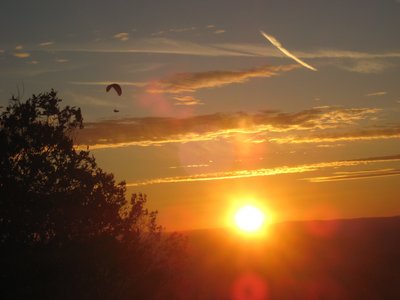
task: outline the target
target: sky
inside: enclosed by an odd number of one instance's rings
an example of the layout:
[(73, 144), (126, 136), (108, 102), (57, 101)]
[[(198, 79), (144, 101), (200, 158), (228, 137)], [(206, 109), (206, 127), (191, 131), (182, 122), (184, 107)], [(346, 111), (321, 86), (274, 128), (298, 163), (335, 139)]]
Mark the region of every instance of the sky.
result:
[[(226, 226), (234, 209), (245, 203), (254, 203), (264, 208), (274, 222), (301, 220), (349, 218), (400, 215), (400, 173), (400, 0), (274, 0), (238, 1), (234, 0), (104, 1), (35, 1), (3, 0), (0, 12), (0, 106), (5, 107), (13, 94), (22, 98), (55, 89), (65, 105), (79, 106), (82, 110), (86, 129), (73, 135), (77, 147), (91, 150), (101, 168), (126, 181), (128, 193), (147, 193), (149, 208), (159, 211), (159, 223), (169, 230), (185, 230)], [(106, 92), (106, 85), (117, 82), (123, 88), (121, 97), (113, 90)]]

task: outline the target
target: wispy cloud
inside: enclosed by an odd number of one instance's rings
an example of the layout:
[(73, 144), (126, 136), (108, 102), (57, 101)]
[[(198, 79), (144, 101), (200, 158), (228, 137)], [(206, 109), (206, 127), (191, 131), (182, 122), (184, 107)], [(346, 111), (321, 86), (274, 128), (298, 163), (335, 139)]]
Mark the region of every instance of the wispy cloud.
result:
[(39, 43), (39, 46), (44, 47), (50, 46), (54, 44), (54, 42), (52, 41), (47, 41), (49, 42), (45, 42)]
[(359, 129), (355, 131), (339, 132), (330, 133), (326, 134), (322, 134), (311, 136), (291, 136), (277, 137), (269, 139), (270, 142), (274, 142), (280, 144), (290, 144), (323, 143), (351, 142), (360, 141), (380, 140), (391, 139), (396, 139), (400, 138), (400, 127), (386, 127), (388, 128), (374, 129)]
[(14, 52), (13, 55), (14, 57), (21, 58), (26, 58), (30, 57), (30, 53), (26, 52)]
[(171, 169), (189, 168), (205, 168), (211, 166), (208, 164), (191, 164), (191, 165), (175, 166), (168, 167)]
[(193, 92), (199, 89), (217, 87), (235, 83), (241, 83), (253, 78), (269, 77), (274, 76), (282, 72), (289, 71), (297, 68), (297, 65), (285, 65), (283, 66), (266, 66), (240, 71), (211, 71), (205, 72), (183, 73), (175, 74), (165, 79), (153, 82), (150, 88), (146, 89), (152, 93), (172, 93)]
[[(269, 47), (261, 44), (237, 43), (198, 43), (181, 39), (177, 39), (162, 37), (141, 38), (129, 39), (130, 35), (127, 31), (115, 34), (114, 38), (120, 40), (128, 38), (129, 43), (110, 44), (105, 41), (97, 43), (89, 43), (69, 44), (60, 45), (54, 43), (51, 50), (58, 52), (85, 52), (111, 54), (118, 53), (145, 53), (182, 55), (205, 56), (223, 56), (227, 57), (234, 56), (257, 57), (283, 57), (273, 46)], [(340, 49), (323, 49), (314, 51), (293, 51), (291, 54), (300, 59), (336, 59), (336, 65), (341, 68), (351, 71), (370, 73), (379, 72), (384, 69), (391, 66), (382, 59), (400, 58), (400, 51), (384, 52), (371, 52), (351, 51)], [(33, 47), (25, 47), (29, 50), (42, 51), (49, 51), (43, 47)], [(221, 29), (209, 24), (208, 28), (213, 32)], [(343, 59), (350, 59), (350, 63), (344, 64)]]
[(219, 28), (215, 25), (211, 24), (206, 26), (207, 29), (211, 30), (212, 33), (217, 34), (222, 34), (226, 32), (226, 30), (221, 28)]
[(335, 62), (334, 65), (336, 65), (341, 69), (352, 72), (360, 73), (365, 74), (377, 74), (382, 72), (394, 66), (390, 63), (379, 58), (378, 59), (374, 58), (366, 59), (357, 59), (357, 57), (351, 57), (356, 59), (357, 60), (352, 60), (339, 63)]
[[(174, 74), (164, 79), (161, 79), (149, 82), (121, 82), (117, 80), (113, 82), (117, 82), (120, 84), (142, 88), (145, 88), (146, 92), (151, 93), (166, 93), (177, 94), (187, 92), (194, 92), (199, 89), (220, 87), (226, 85), (245, 82), (252, 78), (259, 78), (275, 76), (280, 73), (292, 70), (298, 68), (298, 65), (284, 65), (282, 66), (266, 66), (240, 71), (220, 71), (222, 70), (203, 72), (190, 72)], [(92, 82), (84, 81), (73, 81), (69, 84), (84, 85), (103, 85), (113, 83), (110, 81), (96, 81)], [(175, 97), (175, 99), (182, 102), (190, 98), (183, 98), (179, 96)], [(189, 101), (185, 103), (188, 105)]]
[(173, 32), (178, 33), (182, 32), (193, 31), (197, 29), (198, 28), (192, 26), (192, 27), (175, 28), (173, 28), (169, 29), (169, 32)]
[(301, 65), (311, 70), (316, 71), (317, 71), (317, 69), (306, 63), (294, 55), (282, 46), (282, 44), (274, 37), (265, 33), (266, 32), (260, 31), (263, 36), (268, 40), (278, 49), (287, 56), (292, 59), (299, 63)]
[(167, 32), (163, 30), (159, 30), (161, 31), (154, 32), (150, 35), (154, 37), (155, 37), (163, 35)]
[[(243, 178), (261, 177), (288, 174), (297, 174), (316, 171), (324, 169), (346, 167), (351, 167), (376, 163), (395, 161), (400, 161), (400, 155), (393, 156), (389, 156), (341, 161), (323, 162), (319, 163), (291, 166), (286, 166), (271, 168), (265, 168), (231, 171), (196, 174), (186, 176), (166, 177), (134, 182), (127, 183), (127, 186), (140, 186), (153, 184), (168, 183), (193, 182), (200, 181), (206, 181), (221, 180)], [(400, 171), (397, 169), (397, 173), (392, 175), (400, 175)]]
[[(161, 145), (171, 143), (183, 143), (195, 141), (204, 141), (220, 139), (228, 139), (234, 137), (238, 134), (247, 136), (249, 142), (258, 142), (262, 140), (269, 142), (281, 143), (298, 142), (299, 138), (292, 137), (288, 140), (287, 135), (289, 131), (302, 132), (300, 131), (310, 132), (327, 129), (344, 128), (372, 118), (379, 111), (378, 109), (364, 108), (351, 109), (347, 108), (331, 108), (315, 108), (294, 113), (285, 113), (270, 111), (254, 114), (241, 113), (231, 114), (224, 114), (220, 113), (208, 115), (204, 115), (181, 119), (177, 118), (135, 118), (119, 120), (111, 120), (93, 123), (87, 123), (85, 129), (81, 131), (77, 137), (76, 143), (83, 146), (90, 145), (92, 149), (112, 148), (130, 146), (144, 146)], [(346, 136), (346, 132), (342, 132), (339, 136), (334, 136), (336, 142), (341, 137)], [(274, 138), (271, 133), (285, 135)], [(312, 137), (321, 141), (326, 141), (320, 137)]]
[(366, 170), (362, 171), (346, 172), (335, 172), (334, 175), (328, 176), (317, 177), (307, 178), (305, 180), (318, 183), (323, 182), (340, 181), (349, 180), (353, 180), (368, 179), (381, 177), (396, 176), (400, 175), (400, 169), (387, 168), (389, 169)]
[(129, 33), (125, 32), (120, 32), (122, 33), (118, 33), (113, 36), (116, 39), (120, 41), (123, 41), (124, 42), (129, 40)]
[(311, 166), (301, 166), (287, 167), (287, 166), (276, 168), (267, 168), (248, 170), (244, 170), (221, 172), (207, 173), (184, 176), (168, 177), (152, 179), (143, 181), (131, 182), (127, 183), (128, 187), (140, 186), (147, 185), (165, 183), (178, 183), (185, 182), (208, 181), (221, 180), (243, 178), (261, 177), (277, 175), (286, 174), (300, 173), (314, 171), (318, 169), (314, 166), (310, 165)]
[(352, 51), (337, 49), (326, 49), (322, 50), (308, 52), (296, 52), (297, 55), (302, 58), (336, 58), (361, 59), (368, 59), (389, 58), (400, 58), (400, 52), (389, 52), (373, 53), (357, 51)]
[(22, 50), (25, 48), (21, 45), (18, 45), (15, 47), (15, 51), (11, 54), (15, 57), (20, 58), (25, 58), (30, 57), (30, 53)]
[(385, 91), (377, 91), (379, 92), (374, 92), (366, 94), (367, 97), (379, 96), (383, 96), (387, 94), (387, 92)]
[(200, 105), (205, 104), (198, 99), (193, 97), (194, 96), (178, 96), (173, 98), (178, 101), (174, 103), (176, 104), (175, 105), (191, 106), (196, 105)]
[[(144, 53), (165, 54), (182, 55), (205, 56), (219, 57), (220, 56), (255, 56), (250, 54), (245, 54), (234, 50), (224, 49), (217, 45), (213, 45), (201, 44), (187, 41), (161, 37), (153, 37), (151, 38), (146, 38), (131, 40), (127, 43), (115, 45), (111, 45), (107, 43), (103, 43), (79, 45), (75, 45), (51, 48), (53, 51), (68, 52), (78, 52), (101, 53), (107, 54), (122, 53)], [(159, 32), (157, 35), (164, 34)]]
[(364, 158), (354, 159), (350, 161), (359, 162), (385, 162), (396, 161), (400, 160), (400, 154), (395, 154), (397, 155), (380, 156), (376, 156)]
[(316, 146), (318, 147), (316, 148), (331, 148), (342, 147), (345, 145), (343, 144), (320, 144)]
[[(303, 59), (346, 59), (350, 60), (346, 65), (341, 61), (338, 65), (342, 67), (346, 67), (350, 70), (359, 71), (361, 72), (364, 67), (367, 74), (368, 73), (367, 68), (371, 70), (378, 68), (391, 66), (385, 61), (375, 59), (400, 58), (400, 52), (396, 51), (390, 52), (370, 52), (352, 51), (340, 49), (322, 49), (320, 50), (310, 51), (306, 52), (302, 51), (293, 51), (296, 57)], [(265, 57), (283, 57), (276, 51), (271, 51), (276, 48), (263, 46), (265, 45), (244, 43), (220, 43), (215, 45), (216, 47), (228, 50), (235, 51), (239, 54), (250, 56)]]
[(226, 32), (226, 30), (222, 29), (218, 29), (213, 32), (216, 34), (222, 34)]
[(69, 61), (68, 59), (58, 58), (54, 60), (55, 62), (60, 63), (65, 63)]

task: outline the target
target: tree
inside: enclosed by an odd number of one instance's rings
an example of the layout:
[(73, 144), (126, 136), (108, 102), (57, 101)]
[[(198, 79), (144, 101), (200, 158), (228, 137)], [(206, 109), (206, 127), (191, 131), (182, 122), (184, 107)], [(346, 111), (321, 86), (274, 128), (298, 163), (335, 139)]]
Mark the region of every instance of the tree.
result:
[(156, 222), (157, 212), (150, 212), (145, 208), (146, 196), (133, 194), (127, 202), (125, 182), (116, 183), (113, 175), (105, 172), (97, 166), (95, 159), (88, 151), (76, 150), (73, 143), (73, 135), (84, 126), (80, 108), (66, 106), (62, 109), (56, 91), (51, 92), (34, 95), (24, 103), (13, 96), (9, 105), (0, 116), (0, 244), (3, 255), (1, 259), (2, 274), (0, 280), (7, 285), (2, 295), (18, 293), (23, 296), (37, 296), (43, 298), (82, 298), (123, 299), (137, 296), (143, 299), (152, 299), (157, 291), (161, 291), (176, 272), (184, 246), (181, 236), (165, 234)]

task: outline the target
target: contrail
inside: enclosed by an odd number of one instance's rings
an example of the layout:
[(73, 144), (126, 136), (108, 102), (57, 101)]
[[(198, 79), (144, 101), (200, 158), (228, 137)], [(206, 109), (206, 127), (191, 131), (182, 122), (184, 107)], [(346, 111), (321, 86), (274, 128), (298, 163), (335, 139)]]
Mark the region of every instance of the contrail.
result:
[(280, 42), (274, 37), (270, 35), (268, 35), (264, 32), (260, 30), (260, 33), (268, 40), (277, 48), (283, 53), (287, 56), (291, 58), (303, 66), (311, 70), (316, 71), (318, 70), (301, 60), (284, 48)]

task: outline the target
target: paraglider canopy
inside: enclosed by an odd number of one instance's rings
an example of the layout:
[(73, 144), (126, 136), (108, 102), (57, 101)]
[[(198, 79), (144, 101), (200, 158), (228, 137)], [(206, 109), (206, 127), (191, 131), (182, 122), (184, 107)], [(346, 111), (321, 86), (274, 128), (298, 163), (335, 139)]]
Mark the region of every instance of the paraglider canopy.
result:
[(120, 85), (115, 83), (111, 84), (106, 87), (106, 90), (108, 93), (111, 88), (112, 88), (116, 91), (119, 96), (121, 96), (122, 92), (122, 89)]

